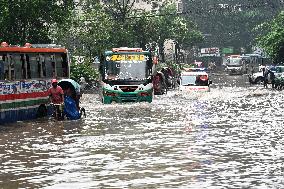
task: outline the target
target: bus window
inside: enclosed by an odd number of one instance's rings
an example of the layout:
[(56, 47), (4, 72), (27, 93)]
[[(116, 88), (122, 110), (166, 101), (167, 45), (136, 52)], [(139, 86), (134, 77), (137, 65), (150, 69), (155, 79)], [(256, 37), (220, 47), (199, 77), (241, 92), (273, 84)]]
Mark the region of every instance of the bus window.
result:
[(15, 77), (11, 75), (14, 74), (14, 69), (13, 71), (14, 66), (12, 62), (12, 57), (11, 55), (7, 55), (5, 58), (4, 63), (4, 79), (6, 80), (10, 80), (14, 78)]
[(38, 55), (36, 54), (29, 54), (29, 58), (30, 70), (30, 74), (31, 78), (39, 78), (39, 74), (40, 72), (38, 64)]
[(8, 80), (9, 78), (9, 65), (8, 56), (4, 56), (3, 58), (4, 64), (4, 80)]
[(10, 75), (9, 76), (10, 80), (14, 80), (15, 78), (15, 62), (14, 55), (10, 55)]
[(67, 54), (63, 53), (65, 54), (60, 55), (62, 56), (62, 63), (63, 77), (68, 77), (69, 76), (68, 73), (69, 68), (68, 67), (68, 63)]
[(53, 78), (55, 75), (54, 76), (55, 72), (55, 63), (53, 61), (52, 57), (48, 54), (44, 56), (45, 60), (44, 58), (45, 62), (45, 67), (46, 77), (49, 78)]
[(42, 71), (41, 77), (46, 77), (46, 68), (45, 59), (44, 55), (39, 55), (39, 60), (42, 68), (41, 72)]
[(27, 75), (27, 79), (31, 79), (31, 68), (30, 59), (29, 55), (26, 55), (26, 61)]
[(63, 61), (62, 56), (59, 54), (55, 54), (56, 69), (56, 73), (57, 75), (55, 76), (59, 77), (63, 77), (63, 68), (62, 70)]
[(40, 56), (38, 54), (36, 58), (37, 62), (37, 69), (38, 71), (37, 76), (38, 78), (42, 78), (43, 76), (42, 68), (42, 64), (40, 60)]
[(4, 80), (4, 72), (5, 74), (4, 65), (4, 56), (6, 55), (0, 55), (0, 80)]
[(53, 78), (56, 77), (56, 71), (55, 62), (53, 60), (51, 64), (52, 64), (52, 76)]
[(23, 54), (21, 54), (21, 65), (22, 79), (26, 79), (27, 77), (27, 71), (26, 56)]
[(13, 57), (14, 65), (15, 79), (23, 79), (22, 64), (22, 59), (20, 54), (14, 54)]

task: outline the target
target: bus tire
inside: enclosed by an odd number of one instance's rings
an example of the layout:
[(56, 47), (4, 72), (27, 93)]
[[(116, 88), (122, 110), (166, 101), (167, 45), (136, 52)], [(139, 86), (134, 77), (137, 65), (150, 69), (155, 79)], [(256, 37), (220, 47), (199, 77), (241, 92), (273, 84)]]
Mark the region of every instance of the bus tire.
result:
[(41, 118), (47, 116), (47, 109), (45, 105), (40, 105), (37, 110), (36, 116), (37, 118)]

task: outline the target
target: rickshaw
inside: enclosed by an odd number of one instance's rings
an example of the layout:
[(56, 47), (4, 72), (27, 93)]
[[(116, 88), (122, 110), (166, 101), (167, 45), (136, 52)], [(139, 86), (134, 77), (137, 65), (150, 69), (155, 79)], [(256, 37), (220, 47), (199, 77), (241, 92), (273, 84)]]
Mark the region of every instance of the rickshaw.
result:
[(63, 89), (64, 93), (64, 103), (63, 112), (62, 112), (67, 119), (72, 120), (80, 119), (83, 114), (85, 118), (86, 116), (86, 114), (85, 109), (80, 107), (80, 96), (81, 98), (80, 86), (77, 82), (71, 79), (63, 79), (58, 82), (58, 85)]

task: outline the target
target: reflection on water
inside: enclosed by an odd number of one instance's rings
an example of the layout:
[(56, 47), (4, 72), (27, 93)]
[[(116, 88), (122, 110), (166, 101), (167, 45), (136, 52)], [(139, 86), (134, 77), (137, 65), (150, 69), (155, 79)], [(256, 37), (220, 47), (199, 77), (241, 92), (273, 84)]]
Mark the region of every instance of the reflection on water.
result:
[(0, 170), (0, 188), (119, 188), (244, 188), (282, 188), (284, 183), (283, 170), (283, 135), (283, 92), (262, 89), (261, 87), (245, 85), (245, 79), (240, 76), (231, 76), (229, 81), (225, 82), (229, 77), (215, 76), (214, 85), (209, 93), (195, 93), (183, 94), (178, 91), (172, 91), (163, 96), (156, 96), (153, 103), (138, 103), (101, 105), (98, 95), (88, 94), (83, 96), (83, 106), (87, 109), (88, 117), (78, 121), (66, 121), (60, 122), (46, 119), (19, 123), (0, 127), (0, 155), (1, 159)]

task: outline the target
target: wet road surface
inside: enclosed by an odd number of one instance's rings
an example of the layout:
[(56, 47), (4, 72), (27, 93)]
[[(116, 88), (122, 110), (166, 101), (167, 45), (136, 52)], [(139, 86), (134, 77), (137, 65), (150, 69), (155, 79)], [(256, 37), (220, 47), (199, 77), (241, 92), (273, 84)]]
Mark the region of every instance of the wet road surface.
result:
[(178, 91), (171, 91), (166, 95), (155, 97), (153, 103), (137, 103), (102, 105), (97, 94), (83, 94), (83, 105), (87, 110), (87, 118), (76, 121), (64, 121), (60, 122), (46, 119), (17, 123), (0, 127), (0, 188), (66, 188), (70, 189), (87, 188), (215, 188), (284, 188), (284, 182), (283, 172), (284, 168), (283, 126), (284, 114), (284, 92), (265, 89), (261, 86), (250, 86), (245, 76), (224, 76), (216, 74), (212, 76), (213, 84), (210, 93), (201, 93), (183, 94)]

